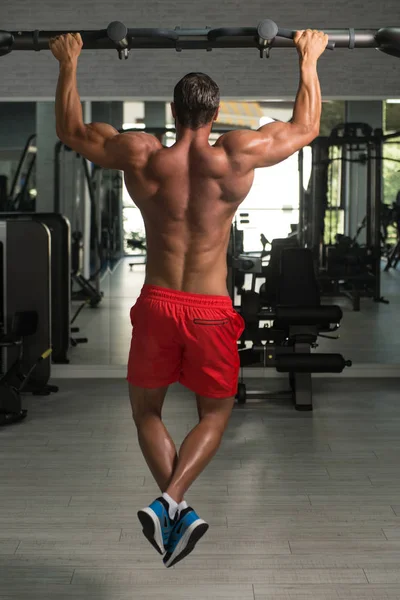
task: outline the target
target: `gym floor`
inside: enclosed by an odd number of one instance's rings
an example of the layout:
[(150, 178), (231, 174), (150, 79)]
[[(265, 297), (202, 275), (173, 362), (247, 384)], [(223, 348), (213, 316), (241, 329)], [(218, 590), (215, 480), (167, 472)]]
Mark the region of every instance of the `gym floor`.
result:
[[(71, 365), (109, 365), (125, 367), (129, 351), (131, 332), (129, 311), (139, 295), (145, 278), (144, 265), (137, 265), (131, 272), (128, 265), (133, 259), (127, 258), (122, 260), (114, 272), (106, 275), (101, 282), (101, 288), (104, 293), (104, 299), (97, 309), (85, 308), (79, 315), (76, 323), (81, 329), (79, 336), (88, 337), (89, 343), (71, 349), (70, 354)], [(392, 334), (400, 324), (400, 271), (392, 270), (388, 273), (382, 273), (382, 295), (391, 301), (388, 305), (375, 303), (370, 299), (361, 299), (361, 312), (353, 312), (351, 303), (347, 298), (332, 299), (324, 299), (325, 302), (338, 304), (342, 307), (344, 315), (339, 333), (340, 340), (330, 340), (319, 338), (319, 351), (341, 353), (355, 365), (363, 364), (390, 365), (397, 363), (400, 355), (400, 336)]]
[[(122, 380), (59, 380), (60, 392), (47, 398), (27, 397), (23, 400), (29, 416), (24, 423), (0, 430), (5, 461), (0, 461), (1, 492), (0, 529), (0, 600), (155, 600), (203, 600), (207, 598), (222, 600), (396, 600), (400, 600), (400, 409), (398, 380), (315, 380), (315, 413), (297, 413), (289, 402), (260, 402), (242, 407), (236, 405), (219, 453), (186, 497), (211, 527), (190, 557), (169, 571), (144, 537), (135, 513), (159, 495), (139, 448), (131, 416), (126, 383)], [(196, 408), (191, 394), (177, 385), (169, 389), (163, 417), (178, 447), (196, 422)]]

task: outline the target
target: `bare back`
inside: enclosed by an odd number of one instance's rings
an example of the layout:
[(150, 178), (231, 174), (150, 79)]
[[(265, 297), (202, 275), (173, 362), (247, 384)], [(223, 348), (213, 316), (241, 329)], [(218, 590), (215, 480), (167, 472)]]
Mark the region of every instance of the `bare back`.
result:
[(193, 141), (184, 140), (167, 149), (159, 144), (150, 154), (146, 162), (125, 169), (125, 180), (128, 191), (143, 216), (146, 231), (148, 252), (146, 274), (146, 283), (186, 292), (204, 294), (227, 295), (227, 263), (226, 258), (232, 220), (237, 208), (247, 195), (253, 183), (254, 171), (241, 172), (230, 159), (224, 148)]
[[(81, 103), (76, 87), (76, 63), (72, 60), (60, 60), (64, 55), (78, 57), (82, 46), (82, 40), (75, 36), (58, 36), (51, 46), (53, 53), (60, 61), (61, 67), (56, 99), (56, 128), (58, 137), (69, 147), (90, 161), (104, 168), (124, 170), (127, 189), (143, 215), (147, 236), (148, 254), (146, 282), (176, 290), (204, 294), (227, 295), (226, 278), (226, 254), (233, 215), (250, 190), (256, 168), (271, 166), (284, 160), (318, 136), (321, 116), (321, 93), (317, 70), (317, 60), (326, 48), (328, 36), (320, 32), (308, 30), (295, 33), (294, 40), (300, 59), (300, 82), (292, 118), (289, 123), (274, 122), (263, 126), (257, 131), (233, 131), (221, 136), (215, 146), (211, 147), (208, 142), (213, 120), (217, 119), (216, 101), (219, 97), (218, 86), (203, 74), (189, 74), (187, 82), (194, 75), (196, 85), (201, 81), (206, 90), (197, 88), (197, 102), (203, 114), (206, 106), (215, 116), (198, 130), (184, 129), (176, 118), (178, 141), (172, 148), (164, 148), (156, 138), (143, 133), (120, 133), (111, 126), (104, 123), (83, 124)], [(208, 106), (210, 89), (215, 100)], [(188, 97), (191, 82), (184, 93)]]

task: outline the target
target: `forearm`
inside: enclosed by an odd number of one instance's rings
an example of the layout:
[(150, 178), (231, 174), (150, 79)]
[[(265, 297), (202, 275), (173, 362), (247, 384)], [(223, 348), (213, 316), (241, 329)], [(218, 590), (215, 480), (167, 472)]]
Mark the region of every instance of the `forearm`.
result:
[(78, 136), (84, 129), (84, 125), (81, 101), (79, 95), (77, 87), (77, 62), (73, 61), (60, 62), (60, 70), (56, 95), (56, 129), (58, 137), (62, 140)]
[(319, 131), (322, 107), (321, 90), (317, 70), (317, 62), (303, 57), (300, 61), (300, 82), (293, 113), (292, 123), (311, 131)]

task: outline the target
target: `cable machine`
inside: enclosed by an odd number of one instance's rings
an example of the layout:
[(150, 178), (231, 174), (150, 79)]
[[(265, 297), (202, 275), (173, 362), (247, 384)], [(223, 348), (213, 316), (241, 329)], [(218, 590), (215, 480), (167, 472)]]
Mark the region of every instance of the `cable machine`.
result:
[[(299, 240), (305, 246), (312, 249), (320, 271), (320, 282), (324, 293), (331, 295), (344, 295), (352, 299), (354, 311), (360, 310), (360, 298), (369, 297), (377, 302), (388, 303), (381, 295), (381, 261), (385, 240), (384, 225), (382, 221), (383, 209), (383, 148), (386, 141), (399, 136), (399, 132), (385, 135), (381, 129), (374, 129), (364, 123), (344, 123), (334, 128), (329, 137), (319, 137), (311, 144), (312, 152), (312, 173), (308, 189), (302, 193)], [(360, 175), (365, 178), (366, 202), (366, 214), (359, 214), (359, 209), (351, 203), (358, 202), (357, 198), (352, 198), (349, 188), (349, 164), (361, 168)], [(351, 207), (357, 216), (357, 230), (351, 222), (349, 214)], [(299, 161), (300, 173), (303, 169), (302, 157)]]

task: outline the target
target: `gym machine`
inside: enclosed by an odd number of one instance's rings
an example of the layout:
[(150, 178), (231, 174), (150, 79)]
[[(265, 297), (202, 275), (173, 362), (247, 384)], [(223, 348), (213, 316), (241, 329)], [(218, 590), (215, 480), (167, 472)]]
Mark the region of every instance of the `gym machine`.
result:
[[(97, 307), (101, 302), (103, 295), (100, 289), (100, 274), (104, 267), (103, 254), (100, 237), (101, 219), (98, 193), (96, 196), (94, 185), (87, 160), (66, 146), (60, 141), (55, 145), (54, 164), (55, 173), (54, 182), (54, 211), (65, 216), (71, 224), (71, 276), (73, 288), (71, 296), (73, 300), (83, 301), (93, 308)], [(86, 203), (82, 200), (87, 192), (90, 208), (89, 215), (86, 210)], [(85, 267), (90, 271), (89, 276), (85, 276)]]
[(4, 175), (0, 176), (0, 181), (2, 184), (0, 191), (0, 212), (6, 212), (17, 211), (22, 212), (35, 210), (36, 198), (36, 158), (37, 154), (36, 139), (36, 134), (30, 135), (17, 162), (12, 156), (14, 152), (10, 149), (10, 156), (4, 158), (5, 164), (9, 167), (9, 172), (7, 176)]
[(37, 155), (36, 134), (32, 134), (27, 141), (21, 156), (11, 184), (11, 187), (6, 206), (2, 207), (1, 211), (9, 211), (30, 212), (35, 211), (36, 205), (36, 197), (30, 192), (36, 188), (36, 161)]
[(13, 175), (10, 190), (0, 205), (0, 219), (34, 220), (43, 223), (49, 228), (51, 235), (51, 266), (52, 354), (52, 362), (56, 364), (69, 364), (68, 353), (70, 345), (87, 342), (86, 338), (72, 338), (70, 333), (77, 333), (80, 328), (71, 329), (71, 237), (69, 220), (64, 216), (56, 213), (35, 213), (35, 195), (31, 192), (36, 188), (35, 177), (35, 167), (37, 154), (36, 135), (34, 134), (28, 138)]
[[(12, 213), (0, 213), (0, 219), (25, 221), (30, 220), (42, 223), (49, 229), (51, 236), (51, 317), (52, 362), (56, 364), (69, 364), (68, 353), (70, 345), (75, 345), (75, 340), (71, 338), (71, 287), (70, 283), (71, 273), (71, 245), (70, 224), (64, 216), (54, 213), (26, 213), (14, 212)], [(78, 338), (81, 343), (87, 342), (86, 338)], [(74, 332), (80, 331), (75, 328)]]
[[(346, 361), (341, 354), (319, 354), (311, 351), (317, 348), (317, 337), (329, 337), (339, 328), (342, 317), (342, 310), (337, 306), (322, 306), (314, 268), (314, 260), (312, 250), (296, 247), (294, 239), (273, 240), (269, 265), (258, 270), (257, 277), (265, 278), (265, 282), (258, 293), (254, 289), (241, 291), (241, 305), (236, 307), (245, 321), (245, 329), (239, 342), (239, 353), (242, 372), (238, 388), (237, 399), (239, 404), (245, 404), (248, 398), (272, 398), (277, 394), (254, 390), (248, 391), (243, 378), (243, 368), (251, 366), (266, 368), (275, 368), (279, 373), (288, 373), (290, 388), (288, 395), (293, 400), (297, 410), (306, 411), (312, 410), (312, 373), (341, 373), (345, 367), (351, 366), (351, 361)], [(236, 270), (240, 268), (240, 257), (228, 256), (228, 287), (233, 288), (232, 297), (236, 297), (235, 291)], [(237, 246), (235, 239), (235, 228), (232, 228), (230, 247), (231, 253)]]
[[(21, 394), (27, 387), (33, 373), (41, 362), (50, 356), (52, 351), (51, 348), (47, 349), (38, 359), (29, 370), (26, 376), (22, 371), (22, 365), (24, 361), (24, 346), (28, 337), (37, 333), (38, 325), (38, 315), (36, 311), (15, 312), (11, 322), (10, 334), (4, 334), (4, 324), (0, 323), (0, 349), (11, 348), (18, 348), (18, 355), (13, 365), (0, 378), (0, 426), (9, 425), (22, 421), (27, 416), (27, 410), (22, 408), (22, 401)], [(56, 391), (55, 387), (52, 391)]]
[[(304, 191), (302, 179), (303, 157), (301, 151), (299, 158), (300, 184), (300, 213), (299, 242), (312, 250), (320, 268), (319, 279), (323, 295), (338, 296), (346, 296), (351, 300), (355, 311), (360, 311), (360, 298), (365, 297), (373, 298), (375, 302), (388, 303), (381, 295), (381, 263), (383, 240), (382, 226), (385, 214), (382, 196), (383, 190), (382, 176), (383, 144), (393, 137), (397, 137), (399, 133), (384, 135), (381, 129), (374, 130), (366, 123), (345, 123), (334, 128), (329, 137), (319, 137), (311, 144), (313, 169), (308, 190)], [(346, 165), (350, 163), (357, 163), (365, 172), (367, 213), (357, 231), (344, 233), (351, 200), (348, 196), (348, 170)], [(365, 243), (361, 243), (359, 237), (365, 229)]]
[[(19, 390), (24, 382), (24, 391), (40, 395), (46, 395), (58, 391), (57, 387), (48, 384), (51, 373), (50, 350), (52, 346), (51, 333), (50, 230), (42, 223), (28, 218), (24, 220), (15, 219), (0, 221), (0, 342), (2, 383), (6, 383), (15, 390)], [(2, 389), (0, 385), (0, 413), (1, 409)], [(31, 366), (38, 363), (33, 374)], [(29, 381), (26, 382), (25, 372), (29, 374)]]
[[(292, 47), (294, 31), (280, 28), (271, 19), (265, 19), (259, 23), (257, 27), (225, 27), (198, 29), (185, 29), (178, 27), (174, 29), (150, 28), (133, 29), (115, 20), (105, 29), (80, 32), (83, 40), (83, 50), (116, 49), (120, 59), (128, 59), (131, 49), (174, 49), (178, 52), (189, 49), (203, 49), (209, 51), (219, 48), (257, 48), (261, 58), (270, 56), (271, 49)], [(328, 49), (341, 48), (353, 49), (358, 48), (374, 48), (392, 56), (400, 57), (400, 27), (386, 27), (378, 29), (334, 29), (325, 31), (329, 38)], [(13, 51), (39, 51), (49, 49), (49, 39), (68, 32), (62, 31), (6, 31), (0, 30), (0, 55), (4, 56)]]
[[(386, 211), (384, 225), (387, 229), (390, 224), (395, 227), (397, 234), (397, 242), (391, 247), (387, 245), (386, 257), (387, 261), (384, 271), (388, 272), (391, 268), (396, 269), (400, 259), (400, 190), (396, 197), (396, 201), (390, 206), (386, 205)], [(395, 162), (400, 163), (400, 160), (391, 158), (388, 160)]]

